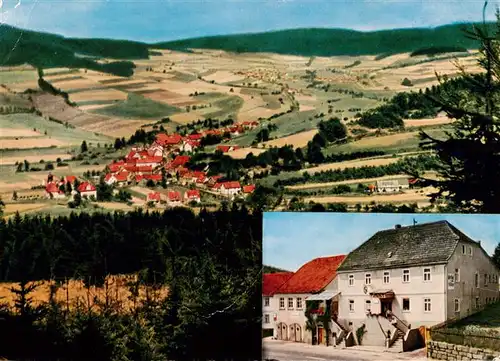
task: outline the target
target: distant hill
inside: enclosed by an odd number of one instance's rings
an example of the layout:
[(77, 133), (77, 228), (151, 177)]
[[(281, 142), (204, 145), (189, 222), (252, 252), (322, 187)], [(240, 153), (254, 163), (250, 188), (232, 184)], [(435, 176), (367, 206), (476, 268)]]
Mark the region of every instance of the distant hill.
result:
[[(130, 61), (122, 61), (125, 59), (147, 59), (149, 54), (148, 45), (143, 43), (123, 40), (93, 39), (75, 39), (47, 33), (19, 29), (11, 26), (3, 25), (0, 29), (0, 66), (13, 66), (27, 64), (37, 67), (46, 68), (60, 67), (85, 68), (125, 76), (132, 75), (135, 65)], [(123, 59), (117, 62), (101, 63), (96, 60), (101, 58)]]
[(291, 272), (286, 270), (281, 269), (271, 266), (263, 265), (263, 272), (261, 273), (270, 273), (287, 272)]
[[(364, 55), (386, 55), (407, 52), (430, 55), (444, 51), (474, 49), (478, 45), (475, 41), (464, 37), (463, 28), (471, 28), (472, 24), (454, 24), (433, 28), (400, 29), (365, 32), (342, 29), (324, 29), (314, 28), (286, 30), (261, 33), (206, 37), (150, 44), (127, 40), (66, 38), (59, 35), (20, 29), (2, 24), (0, 31), (0, 66), (13, 66), (25, 64), (43, 68), (63, 67), (91, 69), (123, 76), (132, 76), (135, 65), (130, 60), (147, 59), (153, 48), (180, 50), (187, 51), (191, 48), (215, 49), (236, 52), (268, 52), (282, 54), (307, 56)], [(120, 59), (120, 61), (104, 62), (101, 58)], [(491, 29), (495, 28), (495, 23), (487, 23)]]
[[(165, 49), (180, 50), (192, 48), (207, 49), (214, 49), (237, 52), (266, 52), (291, 55), (314, 56), (331, 56), (348, 55), (352, 56), (384, 54), (392, 54), (417, 51), (421, 49), (440, 48), (477, 49), (478, 43), (465, 37), (463, 32), (464, 28), (472, 29), (472, 24), (452, 24), (433, 28), (397, 29), (365, 32), (342, 29), (331, 29), (313, 28), (297, 29), (248, 34), (204, 37), (153, 44), (156, 47)], [(488, 27), (493, 30), (495, 23), (488, 23)]]

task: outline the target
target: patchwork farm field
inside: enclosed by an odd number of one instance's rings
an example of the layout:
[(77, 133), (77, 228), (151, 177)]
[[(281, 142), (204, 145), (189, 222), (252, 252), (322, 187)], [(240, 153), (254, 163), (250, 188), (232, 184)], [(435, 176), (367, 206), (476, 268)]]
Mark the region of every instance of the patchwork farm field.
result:
[[(208, 119), (259, 122), (261, 126), (232, 137), (230, 143), (242, 148), (227, 154), (234, 159), (244, 159), (250, 152), (256, 156), (273, 147), (292, 146), (306, 153), (308, 144), (318, 132), (318, 122), (339, 116), (354, 140), (344, 144), (327, 145), (322, 151), (325, 157), (368, 151), (384, 151), (385, 156), (324, 163), (295, 172), (284, 172), (258, 181), (271, 186), (275, 181), (328, 170), (383, 166), (395, 163), (407, 152), (420, 153), (418, 132), (423, 129), (439, 139), (451, 128), (452, 120), (440, 114), (436, 118), (404, 120), (405, 130), (380, 130), (364, 128), (356, 124), (357, 115), (382, 104), (399, 92), (418, 91), (438, 84), (435, 73), (453, 75), (458, 73), (455, 62), (465, 65), (469, 71), (477, 73), (476, 52), (413, 56), (409, 53), (365, 56), (304, 56), (263, 53), (236, 53), (217, 50), (197, 49), (187, 52), (158, 49), (149, 58), (135, 61), (134, 74), (128, 77), (108, 74), (93, 70), (61, 68), (44, 69), (44, 79), (60, 92), (67, 93), (67, 101), (61, 96), (40, 92), (36, 69), (29, 66), (15, 67), (0, 67), (0, 106), (24, 108), (23, 113), (3, 114), (0, 110), (0, 194), (6, 194), (16, 189), (22, 191), (35, 185), (43, 174), (12, 175), (13, 164), (26, 160), (33, 164), (71, 158), (83, 140), (96, 146), (114, 143), (115, 138), (128, 138), (139, 129), (150, 130), (161, 125), (166, 131), (173, 132), (192, 123)], [(357, 179), (344, 182), (308, 182), (286, 188), (292, 190), (324, 188), (341, 184), (355, 184), (368, 179)], [(82, 174), (93, 167), (100, 167), (109, 160), (101, 160), (98, 166), (93, 161), (78, 170), (73, 162), (69, 170), (55, 169), (54, 173), (69, 172)], [(98, 206), (105, 210), (134, 208), (123, 204), (106, 203)], [(411, 201), (423, 196), (419, 195), (387, 198), (396, 202)], [(268, 126), (270, 130), (266, 141), (256, 140), (258, 133)], [(406, 77), (411, 82), (411, 86), (401, 84)], [(206, 151), (212, 151), (216, 146), (209, 146)], [(329, 197), (335, 201), (345, 197)]]

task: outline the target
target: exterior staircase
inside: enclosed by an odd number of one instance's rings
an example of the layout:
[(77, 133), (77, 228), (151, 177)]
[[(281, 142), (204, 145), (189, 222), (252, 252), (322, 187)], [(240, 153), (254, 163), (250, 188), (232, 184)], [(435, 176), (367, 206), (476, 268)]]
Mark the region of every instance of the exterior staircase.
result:
[(391, 346), (389, 346), (388, 351), (391, 352), (398, 353), (403, 352), (403, 340), (404, 334), (402, 331), (398, 330), (396, 330), (396, 334), (397, 334), (395, 339)]

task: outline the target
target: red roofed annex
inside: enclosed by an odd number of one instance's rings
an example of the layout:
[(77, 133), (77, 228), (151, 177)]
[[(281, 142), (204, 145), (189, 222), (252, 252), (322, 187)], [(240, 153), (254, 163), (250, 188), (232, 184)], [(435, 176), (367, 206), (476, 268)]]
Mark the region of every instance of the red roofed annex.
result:
[(293, 272), (278, 272), (272, 273), (263, 274), (263, 279), (262, 292), (263, 296), (271, 296), (287, 281), (293, 276)]
[(280, 293), (314, 293), (319, 292), (325, 288), (336, 276), (336, 271), (346, 256), (344, 255), (339, 255), (337, 256), (317, 258), (310, 261), (297, 270), (293, 275), (278, 291)]

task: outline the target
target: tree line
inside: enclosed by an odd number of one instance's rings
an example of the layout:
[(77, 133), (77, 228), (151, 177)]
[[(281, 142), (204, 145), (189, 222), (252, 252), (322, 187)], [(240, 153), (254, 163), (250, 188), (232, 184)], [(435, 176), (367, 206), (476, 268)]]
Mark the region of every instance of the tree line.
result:
[[(261, 234), (261, 215), (247, 210), (244, 206), (212, 212), (201, 210), (196, 216), (190, 210), (178, 208), (161, 213), (136, 211), (128, 213), (100, 214), (73, 213), (65, 217), (15, 215), (7, 221), (0, 220), (0, 246), (3, 252), (0, 262), (0, 280), (19, 283), (16, 293), (16, 309), (0, 308), (0, 333), (3, 341), (0, 347), (0, 354), (11, 359), (76, 360), (117, 360), (260, 359), (261, 347), (260, 300)], [(87, 285), (102, 285), (107, 275), (138, 274), (138, 282), (154, 290), (164, 285), (169, 289), (166, 297), (145, 301), (131, 314), (120, 313), (111, 305), (102, 305), (99, 312), (81, 308), (67, 309), (52, 298), (40, 307), (35, 307), (30, 301), (32, 289), (26, 281), (80, 279)]]
[[(401, 92), (392, 97), (388, 102), (377, 107), (357, 114), (357, 123), (368, 128), (399, 128), (404, 127), (403, 119), (414, 119), (431, 118), (436, 117), (441, 108), (440, 104), (434, 100), (435, 98), (451, 93), (456, 93), (461, 91), (467, 89), (467, 83), (463, 78), (459, 77), (458, 78), (450, 79), (437, 85), (427, 88), (423, 92), (421, 89), (417, 92)], [(479, 74), (475, 76), (479, 81), (484, 75)]]
[(415, 157), (406, 157), (401, 159), (394, 163), (382, 166), (368, 166), (329, 170), (325, 171), (317, 172), (312, 175), (306, 171), (301, 176), (285, 179), (279, 179), (274, 184), (275, 187), (280, 187), (311, 182), (328, 182), (341, 181), (353, 179), (372, 178), (380, 177), (388, 175), (409, 174), (421, 171), (435, 170), (438, 169), (438, 158), (428, 155), (420, 155)]

